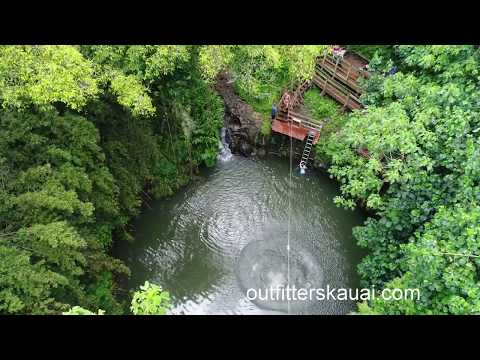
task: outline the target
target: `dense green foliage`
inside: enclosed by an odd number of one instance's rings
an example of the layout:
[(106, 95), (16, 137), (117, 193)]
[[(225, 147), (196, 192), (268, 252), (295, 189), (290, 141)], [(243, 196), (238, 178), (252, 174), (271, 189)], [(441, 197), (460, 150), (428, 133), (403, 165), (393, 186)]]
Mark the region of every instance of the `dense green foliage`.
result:
[(262, 121), (262, 123), (260, 129), (260, 134), (264, 137), (269, 137), (271, 134), (272, 129), (272, 125), (270, 117), (265, 116)]
[[(127, 312), (128, 305), (118, 302), (117, 279), (130, 273), (124, 264), (110, 255), (114, 241), (132, 240), (129, 222), (151, 198), (171, 195), (202, 167), (215, 165), (223, 116), (223, 102), (212, 89), (212, 83), (220, 70), (230, 71), (241, 96), (268, 119), (272, 102), (277, 102), (282, 90), (312, 76), (315, 58), (324, 46), (0, 46), (0, 314), (50, 314), (55, 313), (94, 314), (87, 309), (103, 309), (110, 314)], [(366, 108), (346, 116), (338, 111), (337, 105), (313, 89), (306, 93), (305, 103), (316, 118), (330, 117), (316, 152), (330, 162), (330, 174), (340, 182), (341, 194), (335, 201), (348, 209), (362, 203), (373, 215), (353, 232), (360, 245), (370, 251), (358, 267), (364, 286), (382, 288), (420, 288), (421, 300), (387, 301), (379, 299), (359, 306), (359, 313), (412, 314), (480, 314), (480, 112), (479, 108), (480, 56), (474, 46), (376, 46), (355, 48), (371, 58), (372, 77), (363, 83), (366, 92), (362, 100)], [(160, 287), (147, 283), (134, 297), (129, 309), (136, 314), (164, 314), (171, 299)], [(260, 132), (268, 136), (270, 123), (266, 120)], [(395, 65), (400, 71), (391, 77), (385, 74)]]
[(134, 315), (165, 315), (167, 311), (171, 304), (170, 296), (168, 292), (162, 290), (160, 286), (154, 284), (150, 284), (147, 280), (144, 285), (140, 287), (140, 291), (135, 292), (133, 297), (131, 306), (131, 310)]
[(128, 272), (119, 262), (108, 257), (105, 252), (111, 245), (111, 231), (117, 225), (118, 209), (116, 201), (117, 186), (105, 163), (105, 156), (98, 144), (99, 134), (94, 125), (81, 116), (71, 113), (61, 116), (54, 112), (30, 113), (11, 111), (3, 111), (0, 115), (0, 124), (3, 136), (0, 141), (0, 152), (2, 156), (1, 220), (0, 250), (2, 274), (0, 281), (1, 294), (0, 309), (4, 312), (47, 312), (61, 306), (57, 298), (73, 299), (85, 305), (93, 302), (88, 290), (80, 285), (80, 281), (90, 284), (103, 281), (106, 271)]
[(393, 46), (377, 45), (348, 45), (347, 48), (348, 50), (356, 53), (361, 55), (370, 60), (377, 54), (377, 55), (390, 58), (394, 55)]
[(322, 120), (326, 118), (337, 119), (343, 114), (339, 111), (340, 107), (337, 102), (330, 98), (326, 96), (322, 96), (321, 92), (316, 86), (312, 86), (305, 94), (304, 99), (305, 106), (309, 109), (315, 119)]
[(306, 107), (316, 120), (323, 122), (322, 133), (317, 146), (315, 148), (315, 157), (316, 159), (325, 163), (329, 162), (330, 158), (325, 152), (326, 144), (329, 140), (331, 134), (336, 132), (343, 127), (348, 117), (340, 110), (341, 106), (335, 101), (327, 96), (323, 96), (317, 86), (313, 86), (305, 93), (304, 102)]
[[(368, 249), (369, 253), (358, 267), (364, 285), (394, 288), (419, 288), (421, 293), (421, 301), (386, 301), (378, 299), (362, 306), (360, 311), (391, 314), (480, 314), (480, 206), (480, 139), (479, 84), (480, 55), (473, 46), (394, 46), (392, 56), (386, 57), (378, 52), (372, 59), (373, 76), (364, 85), (366, 92), (363, 99), (366, 109), (354, 112), (341, 130), (332, 134), (322, 150), (329, 154), (332, 165), (329, 172), (340, 181), (342, 196), (335, 200), (344, 206), (353, 208), (359, 199), (375, 214), (363, 226), (355, 229), (354, 234), (360, 245)], [(394, 64), (400, 71), (392, 76), (384, 76)]]
[(328, 47), (320, 45), (298, 46), (274, 45), (253, 45), (249, 46), (215, 46), (203, 47), (200, 52), (200, 56), (203, 72), (207, 78), (213, 79), (213, 74), (223, 69), (227, 69), (234, 76), (235, 86), (240, 96), (256, 110), (266, 116), (270, 115), (272, 104), (278, 102), (284, 89), (292, 90), (297, 83), (313, 76), (315, 63), (317, 56)]
[(223, 103), (203, 79), (199, 70), (197, 49), (183, 46), (1, 46), (0, 51), (0, 96), (2, 103), (0, 114), (0, 199), (0, 313), (58, 313), (73, 304), (88, 308), (101, 308), (111, 313), (124, 312), (116, 298), (116, 277), (128, 275), (129, 271), (122, 263), (109, 255), (113, 239), (131, 238), (127, 226), (132, 216), (138, 215), (143, 197), (170, 195), (201, 166), (214, 164), (218, 147), (218, 131), (223, 121)]
[[(219, 147), (219, 130), (223, 122), (223, 103), (211, 86), (219, 70), (228, 70), (235, 76), (238, 88), (257, 96), (261, 93), (260, 86), (271, 72), (276, 79), (292, 83), (310, 74), (318, 46), (0, 46), (0, 313), (19, 314), (46, 314), (59, 313), (75, 305), (82, 309), (100, 308), (111, 314), (124, 312), (127, 306), (118, 302), (116, 278), (130, 274), (125, 265), (111, 256), (114, 241), (132, 240), (129, 221), (140, 212), (142, 203), (156, 197), (170, 195), (187, 182), (200, 167), (214, 165)], [(165, 300), (146, 306), (141, 298), (136, 298), (134, 313), (151, 312), (152, 307), (163, 305)], [(146, 294), (157, 294), (160, 289), (148, 287)]]
[(104, 315), (105, 313), (103, 310), (99, 309), (97, 313), (92, 312), (79, 306), (74, 306), (69, 310), (65, 312), (61, 313), (64, 315)]
[(78, 109), (85, 105), (87, 101), (93, 97), (99, 92), (98, 81), (95, 77), (93, 64), (89, 60), (84, 58), (77, 48), (72, 46), (1, 46), (0, 51), (0, 95), (2, 107), (9, 107), (19, 109), (24, 109), (32, 104), (42, 109), (53, 109), (53, 102), (61, 102), (73, 109)]
[[(165, 291), (159, 286), (146, 281), (144, 285), (140, 286), (140, 290), (134, 293), (130, 309), (134, 315), (165, 315), (168, 310), (171, 306), (171, 302), (169, 293)], [(75, 306), (62, 314), (64, 315), (104, 315), (106, 311), (100, 309), (95, 313), (79, 306)]]

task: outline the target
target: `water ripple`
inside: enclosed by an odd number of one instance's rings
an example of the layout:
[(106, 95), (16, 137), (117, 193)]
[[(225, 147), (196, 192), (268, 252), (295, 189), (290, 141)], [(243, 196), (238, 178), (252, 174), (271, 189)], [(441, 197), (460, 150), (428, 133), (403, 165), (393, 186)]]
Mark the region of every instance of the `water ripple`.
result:
[[(175, 304), (172, 313), (181, 314), (243, 314), (277, 313), (285, 310), (285, 304), (252, 303), (246, 299), (244, 291), (247, 286), (284, 281), (286, 234), (289, 186), (288, 161), (274, 159), (254, 160), (234, 156), (230, 161), (221, 162), (201, 180), (193, 183), (170, 199), (160, 201), (150, 210), (144, 213), (136, 223), (137, 233), (133, 249), (128, 252), (128, 263), (132, 271), (132, 287), (136, 288), (147, 279), (157, 282), (171, 293)], [(336, 208), (332, 201), (337, 192), (336, 185), (327, 179), (316, 176), (299, 177), (294, 175), (292, 187), (291, 209), (292, 275), (299, 285), (318, 286), (328, 283), (332, 286), (355, 285), (357, 281), (355, 270), (360, 254), (353, 241), (351, 231), (352, 226), (359, 225), (362, 219), (361, 215)], [(347, 313), (353, 304), (328, 304), (305, 304), (294, 309), (297, 313)], [(259, 271), (252, 269), (256, 263)]]

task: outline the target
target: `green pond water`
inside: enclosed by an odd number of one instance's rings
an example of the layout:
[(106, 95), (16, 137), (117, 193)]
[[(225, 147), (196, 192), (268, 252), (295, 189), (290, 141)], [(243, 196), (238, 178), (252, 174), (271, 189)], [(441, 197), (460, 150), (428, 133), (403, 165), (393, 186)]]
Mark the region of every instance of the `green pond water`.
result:
[(289, 192), (289, 160), (272, 157), (259, 159), (234, 156), (227, 161), (220, 161), (215, 168), (203, 173), (201, 179), (192, 183), (173, 196), (150, 204), (151, 208), (145, 209), (135, 223), (135, 243), (120, 246), (117, 255), (125, 261), (132, 271), (128, 286), (135, 290), (146, 280), (159, 284), (171, 293), (173, 301), (171, 314), (346, 314), (355, 309), (353, 301), (309, 299), (301, 302), (248, 300), (246, 294), (248, 288), (277, 284), (309, 288), (358, 288), (356, 266), (364, 253), (356, 245), (352, 235), (352, 228), (363, 223), (365, 216), (359, 211), (349, 211), (338, 208), (333, 203), (333, 199), (338, 193), (338, 185), (326, 176), (310, 171), (303, 176), (293, 172), (290, 205), (290, 231), (288, 226)]

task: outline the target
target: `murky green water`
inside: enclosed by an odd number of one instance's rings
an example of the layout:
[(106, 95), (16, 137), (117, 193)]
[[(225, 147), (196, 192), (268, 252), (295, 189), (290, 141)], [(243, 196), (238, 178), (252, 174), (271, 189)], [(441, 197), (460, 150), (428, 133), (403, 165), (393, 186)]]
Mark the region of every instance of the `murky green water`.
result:
[[(323, 314), (343, 314), (353, 310), (354, 303), (347, 301), (309, 301), (300, 306), (287, 309), (284, 305), (249, 301), (245, 295), (245, 288), (252, 283), (287, 280), (302, 286), (355, 288), (359, 285), (355, 267), (361, 258), (361, 251), (355, 244), (351, 234), (351, 227), (362, 224), (364, 217), (360, 211), (353, 212), (340, 209), (333, 204), (333, 199), (338, 193), (337, 184), (326, 177), (312, 173), (302, 176), (294, 173), (291, 202), (290, 255), (287, 250), (289, 160), (275, 158), (255, 159), (235, 157), (229, 161), (222, 163), (173, 197), (151, 204), (152, 208), (144, 211), (135, 224), (136, 243), (120, 248), (120, 255), (132, 270), (129, 287), (135, 289), (146, 280), (160, 284), (171, 293), (174, 303), (172, 314), (282, 314), (288, 310), (292, 313)], [(286, 257), (289, 261), (287, 274)]]

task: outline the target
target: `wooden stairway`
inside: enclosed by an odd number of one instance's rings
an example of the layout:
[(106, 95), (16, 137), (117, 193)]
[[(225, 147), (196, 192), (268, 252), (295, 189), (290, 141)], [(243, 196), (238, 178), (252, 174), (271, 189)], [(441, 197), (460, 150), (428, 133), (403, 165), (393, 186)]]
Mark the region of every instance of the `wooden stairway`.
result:
[(303, 103), (305, 93), (310, 87), (313, 84), (319, 87), (323, 94), (327, 94), (338, 102), (342, 104), (344, 108), (352, 110), (361, 109), (363, 106), (360, 100), (363, 91), (356, 81), (360, 78), (364, 77), (368, 78), (370, 74), (362, 68), (368, 63), (365, 59), (352, 57), (353, 53), (347, 52), (342, 60), (337, 61), (330, 55), (326, 53), (323, 57), (317, 59), (314, 76), (310, 81), (304, 81), (299, 84), (294, 91), (290, 93), (291, 100), (287, 110), (281, 103), (276, 107), (279, 109), (276, 118), (272, 122), (272, 131), (274, 131), (301, 140), (309, 139), (311, 133), (315, 134), (311, 141), (313, 145), (318, 141), (325, 119), (319, 121), (307, 116), (293, 110)]
[(347, 60), (335, 60), (330, 54), (326, 54), (321, 58), (319, 58), (316, 65), (315, 72), (312, 82), (322, 90), (322, 94), (326, 93), (338, 102), (342, 104), (344, 108), (352, 110), (362, 108), (363, 106), (359, 99), (362, 93), (362, 90), (356, 81), (362, 77), (368, 78), (370, 74), (366, 71), (355, 66)]
[(304, 96), (305, 92), (309, 89), (312, 83), (308, 80), (305, 80), (298, 86), (294, 92), (291, 105), (291, 109), (295, 108), (300, 105), (303, 104), (304, 100)]

